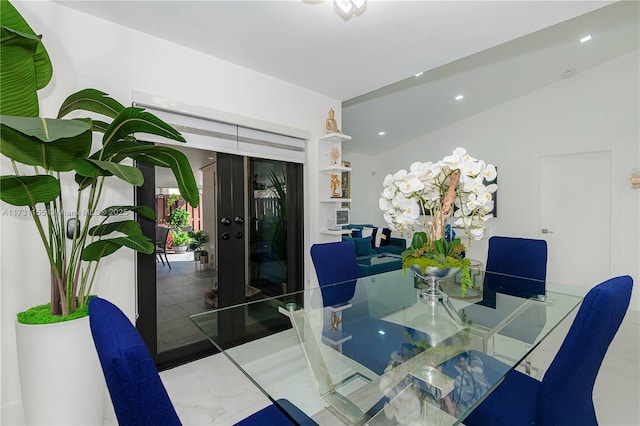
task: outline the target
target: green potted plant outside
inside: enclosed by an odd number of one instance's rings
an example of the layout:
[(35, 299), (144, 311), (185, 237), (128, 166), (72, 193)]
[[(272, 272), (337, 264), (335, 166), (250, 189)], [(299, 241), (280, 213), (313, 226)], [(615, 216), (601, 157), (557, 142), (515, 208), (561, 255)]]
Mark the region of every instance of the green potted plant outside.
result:
[(172, 247), (176, 253), (182, 253), (186, 252), (188, 245), (191, 241), (188, 233), (184, 231), (174, 229), (170, 231), (172, 238)]
[(173, 210), (170, 214), (170, 220), (169, 225), (175, 229), (182, 229), (188, 226), (189, 224), (190, 213), (186, 209), (178, 208)]
[[(37, 230), (49, 262), (51, 295), (50, 303), (19, 314), (17, 329), (18, 352), (28, 342), (44, 343), (48, 334), (54, 333), (52, 325), (40, 326), (36, 324), (60, 322), (60, 325), (78, 322), (69, 320), (87, 315), (87, 306), (102, 259), (123, 247), (149, 254), (155, 253), (155, 241), (143, 234), (133, 214), (155, 220), (153, 208), (135, 205), (103, 206), (100, 201), (109, 188), (105, 184), (106, 178), (117, 178), (133, 186), (143, 185), (142, 171), (126, 162), (132, 160), (172, 169), (183, 197), (191, 206), (197, 206), (199, 199), (197, 186), (188, 159), (176, 149), (139, 143), (133, 134), (149, 133), (184, 142), (180, 133), (156, 117), (140, 108), (126, 107), (99, 90), (85, 89), (71, 95), (63, 103), (56, 119), (40, 118), (37, 90), (44, 88), (51, 80), (53, 68), (43, 43), (16, 9), (6, 0), (0, 2), (1, 41), (0, 46), (0, 77), (2, 91), (0, 101), (0, 153), (10, 160), (14, 174), (0, 176), (0, 200), (28, 212)], [(25, 350), (35, 357), (36, 366), (24, 367), (29, 353), (19, 355), (26, 423), (89, 423), (89, 420), (57, 418), (53, 411), (62, 411), (62, 416), (73, 415), (89, 405), (78, 399), (91, 392), (86, 388), (95, 381), (103, 393), (104, 383), (81, 369), (73, 344), (89, 345), (101, 380), (102, 376), (87, 323), (86, 331), (70, 333), (61, 344), (59, 338), (48, 339), (72, 352), (44, 348)], [(35, 402), (29, 400), (30, 389), (41, 389), (51, 384), (50, 391), (37, 392), (45, 397)], [(21, 338), (21, 333), (33, 333), (37, 329), (46, 330), (41, 338)], [(53, 369), (61, 374), (52, 383), (41, 377)], [(81, 112), (90, 114), (92, 118), (62, 119), (69, 114)], [(62, 188), (74, 184), (77, 188), (72, 197), (63, 194)], [(25, 384), (23, 371), (31, 372), (37, 383)], [(100, 136), (101, 143), (98, 149), (92, 152), (94, 135)], [(70, 380), (88, 378), (75, 387)], [(46, 409), (38, 405), (50, 403)], [(96, 119), (97, 114), (107, 119)]]
[(203, 230), (194, 232), (190, 230), (188, 234), (191, 239), (189, 245), (189, 249), (193, 250), (194, 254), (194, 260), (199, 261), (202, 255), (208, 256), (207, 251), (203, 249), (204, 244), (209, 240), (206, 234)]

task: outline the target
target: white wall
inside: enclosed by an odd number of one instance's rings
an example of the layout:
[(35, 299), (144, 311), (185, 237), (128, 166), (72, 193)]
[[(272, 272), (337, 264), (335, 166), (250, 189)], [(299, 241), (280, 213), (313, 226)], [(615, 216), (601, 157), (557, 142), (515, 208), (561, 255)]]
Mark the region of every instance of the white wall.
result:
[[(125, 104), (131, 103), (133, 90), (219, 110), (280, 126), (298, 129), (310, 136), (305, 177), (306, 206), (316, 205), (315, 192), (308, 189), (317, 187), (314, 158), (318, 136), (325, 133), (324, 121), (331, 106), (336, 112), (336, 118), (340, 123), (341, 109), (339, 101), (265, 75), (93, 17), (47, 1), (13, 3), (37, 33), (41, 34), (53, 63), (54, 77), (50, 85), (40, 93), (41, 115), (52, 117), (65, 97), (82, 88), (95, 87), (108, 93)], [(46, 303), (49, 298), (47, 262), (31, 219), (0, 216), (1, 254), (1, 289), (0, 293), (2, 346), (1, 351), (1, 424), (12, 424), (20, 420), (21, 410), (14, 327), (15, 314), (37, 304)], [(135, 307), (134, 255), (122, 250), (102, 265), (95, 293), (112, 300), (133, 319)], [(110, 196), (104, 199), (104, 205), (132, 202), (132, 189), (124, 185), (113, 184)], [(309, 229), (317, 229), (314, 209), (307, 208), (305, 214), (305, 247), (318, 236)], [(8, 162), (3, 158), (2, 167), (8, 167)], [(12, 207), (2, 204), (3, 209)]]
[[(640, 167), (640, 123), (639, 52), (636, 51), (576, 75), (488, 110), (373, 157), (345, 153), (345, 158), (352, 161), (352, 179), (353, 189), (352, 218), (354, 222), (384, 224), (377, 202), (385, 175), (409, 166), (414, 161), (435, 161), (450, 153), (457, 146), (465, 147), (472, 155), (499, 166), (499, 216), (488, 223), (488, 234), (511, 235), (536, 238), (538, 200), (535, 195), (538, 179), (536, 174), (541, 156), (589, 151), (612, 151), (612, 180), (611, 275), (630, 274), (636, 283), (630, 309), (640, 310), (640, 192), (629, 187), (630, 169)], [(486, 239), (470, 247), (472, 258), (486, 259)], [(588, 185), (589, 171), (585, 170), (585, 184)]]

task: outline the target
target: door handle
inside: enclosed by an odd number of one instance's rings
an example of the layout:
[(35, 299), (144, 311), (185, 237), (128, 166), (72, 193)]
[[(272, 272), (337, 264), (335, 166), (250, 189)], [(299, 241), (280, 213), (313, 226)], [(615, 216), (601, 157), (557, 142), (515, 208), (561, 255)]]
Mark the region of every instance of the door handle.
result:
[(244, 223), (244, 219), (242, 217), (236, 216), (234, 219), (235, 223), (239, 224), (243, 224)]
[(222, 240), (226, 240), (225, 241), (230, 239), (230, 234), (227, 232), (226, 232), (221, 235)]
[(227, 225), (231, 224), (231, 220), (226, 217), (224, 217), (221, 219), (221, 223), (225, 225)]
[(551, 231), (546, 228), (542, 228), (541, 231), (542, 234), (550, 234), (554, 232), (552, 231)]

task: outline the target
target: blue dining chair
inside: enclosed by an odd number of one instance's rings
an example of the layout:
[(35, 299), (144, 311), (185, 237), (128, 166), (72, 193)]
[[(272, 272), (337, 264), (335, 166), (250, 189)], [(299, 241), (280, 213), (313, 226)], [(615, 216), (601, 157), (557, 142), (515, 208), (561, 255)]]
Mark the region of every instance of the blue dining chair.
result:
[(545, 293), (546, 285), (545, 286), (547, 261), (547, 243), (543, 240), (513, 237), (493, 236), (489, 238), (486, 266), (486, 272), (500, 274), (496, 275), (486, 274), (482, 292), (497, 292), (522, 297), (529, 297)]
[[(500, 295), (515, 296), (519, 298), (527, 298), (546, 294), (547, 241), (542, 240), (511, 237), (493, 236), (489, 240), (485, 274), (481, 301), (459, 310), (459, 315), (464, 317), (476, 324), (491, 328), (495, 327), (508, 313), (517, 308), (521, 302), (508, 297), (500, 297)], [(546, 305), (534, 305), (500, 331), (500, 334), (520, 340), (529, 344), (533, 344), (546, 323)], [(529, 358), (525, 361), (528, 372), (532, 368)]]
[[(628, 276), (620, 276), (608, 280), (592, 288), (585, 297), (565, 339), (541, 382), (529, 376), (514, 370), (509, 373), (504, 380), (463, 422), (468, 426), (516, 426), (523, 425), (556, 426), (572, 425), (589, 426), (598, 424), (592, 398), (593, 389), (597, 375), (607, 350), (620, 325), (629, 306), (633, 284), (632, 278)], [(486, 359), (491, 358), (481, 354)]]
[[(350, 336), (350, 339), (341, 344), (342, 353), (378, 374), (382, 375), (392, 359), (392, 353), (415, 354), (422, 343), (431, 344), (431, 338), (423, 332), (378, 318), (369, 314), (368, 303), (360, 303), (356, 303), (342, 311), (342, 336)], [(359, 273), (354, 245), (351, 241), (331, 242), (333, 243), (314, 244), (311, 248), (311, 255), (320, 287), (324, 307), (339, 307), (351, 303), (354, 297)], [(326, 334), (331, 334), (332, 330), (327, 330)]]
[[(117, 419), (119, 424), (125, 426), (160, 425), (164, 426), (181, 425), (180, 420), (170, 399), (147, 347), (137, 330), (122, 311), (112, 303), (104, 299), (93, 297), (89, 303), (89, 313), (90, 327)], [(287, 410), (288, 415), (273, 403), (236, 424), (243, 426), (260, 425), (300, 425), (309, 426), (317, 424), (287, 400), (278, 400), (277, 403)]]

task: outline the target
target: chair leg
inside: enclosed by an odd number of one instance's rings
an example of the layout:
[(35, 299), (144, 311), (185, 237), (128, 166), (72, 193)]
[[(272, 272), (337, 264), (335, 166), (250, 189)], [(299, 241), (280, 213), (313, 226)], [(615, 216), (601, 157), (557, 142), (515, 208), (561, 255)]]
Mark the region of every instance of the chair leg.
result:
[(165, 254), (165, 258), (166, 262), (170, 269), (172, 269), (167, 256), (166, 251), (163, 253)]

